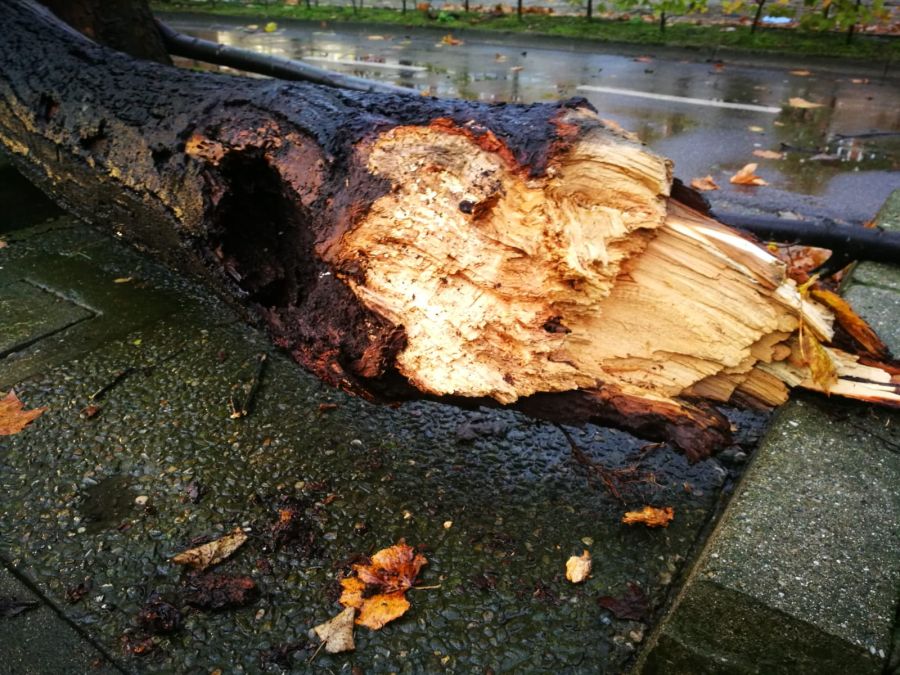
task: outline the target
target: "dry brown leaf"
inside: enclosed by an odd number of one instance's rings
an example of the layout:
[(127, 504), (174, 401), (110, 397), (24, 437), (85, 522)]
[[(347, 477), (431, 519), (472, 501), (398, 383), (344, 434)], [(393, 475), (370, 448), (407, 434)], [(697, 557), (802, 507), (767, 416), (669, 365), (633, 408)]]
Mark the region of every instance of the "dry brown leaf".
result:
[(803, 69), (799, 69), (797, 70), (792, 70), (788, 72), (793, 75), (802, 77), (806, 77), (811, 75), (811, 71)]
[(0, 402), (0, 436), (17, 434), (21, 431), (31, 422), (48, 409), (45, 407), (29, 410), (24, 410), (23, 405), (16, 395), (14, 391), (10, 390), (6, 396)]
[(448, 33), (441, 38), (441, 44), (452, 46), (459, 46), (465, 43), (461, 40), (456, 38), (451, 34)]
[(7, 242), (1, 239), (0, 240), (0, 249), (6, 248), (8, 246)]
[(379, 551), (373, 555), (368, 563), (352, 565), (355, 576), (345, 578), (340, 581), (343, 590), (339, 602), (346, 607), (353, 607), (360, 610), (355, 623), (377, 630), (387, 623), (403, 615), (409, 609), (409, 604), (405, 597), (405, 592), (413, 586), (420, 570), (427, 562), (426, 558), (401, 540), (398, 544)]
[(348, 607), (332, 619), (312, 628), (316, 635), (322, 642), (326, 652), (332, 654), (355, 650), (353, 632), (354, 621), (356, 610), (352, 607)]
[(799, 340), (802, 362), (809, 368), (811, 380), (818, 385), (826, 394), (837, 381), (838, 377), (835, 363), (831, 356), (811, 331), (802, 327), (799, 333)]
[(573, 583), (580, 583), (587, 579), (590, 574), (592, 567), (592, 560), (589, 551), (584, 550), (581, 556), (571, 556), (566, 563), (566, 576), (567, 580)]
[(625, 513), (621, 521), (628, 525), (640, 523), (650, 527), (668, 527), (668, 525), (674, 518), (674, 509), (670, 507), (659, 508), (650, 506), (645, 506), (639, 511), (630, 511)]
[(719, 187), (710, 174), (704, 177), (692, 179), (690, 184), (692, 188), (701, 191), (707, 191), (718, 190)]
[(748, 163), (729, 179), (731, 184), (750, 186), (764, 186), (769, 184), (766, 181), (754, 173), (758, 167), (758, 163)]
[(842, 297), (828, 290), (813, 288), (809, 293), (811, 297), (827, 306), (834, 312), (836, 320), (842, 328), (872, 356), (879, 359), (889, 359), (889, 350), (873, 330), (851, 307)]
[(833, 254), (831, 250), (817, 247), (797, 245), (780, 245), (772, 243), (767, 246), (768, 250), (785, 263), (787, 267), (786, 272), (788, 276), (799, 284), (803, 284), (809, 281), (811, 273), (825, 263)]
[(232, 532), (218, 539), (180, 553), (172, 558), (172, 562), (189, 566), (201, 571), (226, 559), (236, 551), (248, 538), (240, 527), (236, 527)]
[(801, 109), (811, 109), (818, 108), (823, 106), (823, 104), (812, 102), (809, 101), (800, 97), (793, 97), (789, 99), (789, 103), (790, 107)]
[(754, 156), (766, 159), (784, 159), (784, 153), (778, 151), (757, 149), (752, 152)]

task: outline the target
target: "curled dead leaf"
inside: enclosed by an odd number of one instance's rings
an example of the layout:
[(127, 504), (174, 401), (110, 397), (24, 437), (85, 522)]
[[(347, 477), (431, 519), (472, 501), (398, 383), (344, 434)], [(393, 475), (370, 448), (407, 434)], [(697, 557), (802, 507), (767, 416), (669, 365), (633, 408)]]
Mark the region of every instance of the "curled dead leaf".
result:
[(802, 327), (799, 334), (800, 361), (809, 368), (810, 379), (823, 390), (826, 394), (838, 380), (836, 364), (831, 356), (811, 331)]
[(729, 179), (730, 184), (749, 186), (764, 186), (769, 184), (766, 181), (754, 173), (758, 166), (756, 163), (749, 163), (743, 167)]
[(592, 566), (592, 561), (591, 556), (588, 550), (584, 550), (581, 556), (571, 556), (566, 563), (566, 576), (567, 580), (573, 583), (580, 583), (587, 579), (591, 572)]
[(832, 310), (839, 325), (862, 347), (872, 356), (878, 359), (889, 359), (889, 350), (873, 330), (851, 307), (842, 297), (828, 290), (813, 288), (809, 293), (811, 297), (827, 306)]
[(831, 250), (817, 247), (798, 245), (788, 245), (770, 244), (767, 249), (787, 265), (786, 274), (800, 285), (809, 281), (811, 273), (825, 263), (833, 254)]
[(708, 191), (717, 190), (720, 188), (711, 175), (704, 176), (706, 177), (692, 179), (690, 184), (692, 188), (702, 191)]
[(30, 410), (24, 410), (22, 402), (18, 398), (13, 390), (10, 390), (6, 396), (0, 400), (0, 436), (17, 434), (48, 409), (44, 407)]
[(461, 40), (456, 38), (451, 34), (448, 33), (441, 38), (441, 44), (452, 46), (459, 46), (465, 43)]
[(668, 527), (668, 525), (674, 518), (674, 509), (670, 507), (659, 508), (650, 506), (645, 506), (639, 511), (630, 511), (625, 513), (622, 519), (623, 523), (631, 525), (640, 523), (650, 527)]
[(226, 559), (234, 553), (248, 538), (240, 527), (236, 527), (232, 532), (218, 539), (180, 553), (172, 557), (172, 562), (189, 566), (201, 571)]
[(769, 150), (755, 149), (752, 154), (757, 157), (765, 159), (783, 159), (784, 155), (782, 152)]
[(353, 632), (354, 621), (356, 610), (352, 607), (348, 607), (328, 621), (314, 627), (313, 631), (322, 642), (326, 652), (332, 654), (355, 650)]
[(376, 630), (404, 614), (410, 607), (404, 593), (413, 586), (420, 570), (427, 562), (426, 558), (402, 541), (395, 545), (379, 551), (373, 555), (368, 563), (353, 565), (354, 576), (341, 579), (342, 593), (338, 603), (360, 610), (355, 620), (357, 624)]
[(823, 104), (812, 102), (805, 99), (801, 97), (791, 97), (788, 102), (790, 107), (801, 109), (813, 109), (823, 107)]

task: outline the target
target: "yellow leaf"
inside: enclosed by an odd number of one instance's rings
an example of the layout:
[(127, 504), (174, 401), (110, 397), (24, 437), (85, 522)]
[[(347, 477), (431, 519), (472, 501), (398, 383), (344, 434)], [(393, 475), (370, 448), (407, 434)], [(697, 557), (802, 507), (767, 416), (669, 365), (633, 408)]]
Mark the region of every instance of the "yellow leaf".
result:
[(730, 183), (738, 185), (753, 186), (764, 186), (768, 184), (765, 180), (758, 176), (754, 173), (758, 166), (756, 163), (751, 163), (746, 165), (730, 178)]
[(873, 330), (850, 306), (844, 299), (835, 293), (824, 289), (811, 289), (810, 296), (814, 299), (826, 305), (832, 310), (839, 325), (872, 356), (879, 359), (887, 359), (890, 351)]
[(692, 188), (701, 191), (707, 191), (718, 190), (719, 187), (710, 174), (704, 177), (692, 179), (690, 184)]
[(25, 428), (32, 421), (42, 414), (48, 408), (44, 407), (30, 410), (23, 410), (23, 406), (13, 390), (10, 390), (6, 396), (0, 400), (0, 436), (17, 434)]
[(269, 22), (265, 24), (264, 28), (264, 32), (268, 33), (272, 33), (278, 29), (278, 26), (276, 22)]
[(827, 393), (836, 382), (838, 378), (835, 363), (830, 355), (810, 330), (801, 327), (799, 334), (800, 346), (803, 363), (809, 367), (811, 380)]
[(649, 527), (668, 527), (668, 525), (674, 518), (674, 509), (671, 507), (658, 508), (650, 506), (645, 506), (639, 511), (630, 511), (625, 513), (622, 519), (623, 523), (631, 525), (632, 524), (641, 523)]
[(410, 605), (406, 599), (404, 591), (390, 594), (379, 594), (365, 599), (356, 618), (356, 624), (364, 626), (373, 630), (378, 630), (388, 623), (402, 616), (409, 609)]
[(451, 34), (445, 34), (441, 40), (441, 44), (453, 46), (458, 46), (464, 44), (462, 40), (456, 38)]
[(132, 277), (122, 277), (112, 280), (116, 284), (120, 284), (129, 283), (134, 280), (133, 279)]
[(811, 102), (800, 97), (793, 97), (789, 99), (789, 106), (800, 109), (811, 109), (818, 108), (823, 106), (823, 104)]
[(381, 41), (385, 39), (384, 36), (380, 35), (369, 35), (367, 39), (371, 41)]
[(356, 610), (352, 607), (348, 607), (329, 621), (314, 627), (313, 630), (322, 642), (326, 652), (332, 654), (355, 650), (353, 634), (354, 619)]
[(180, 553), (172, 558), (172, 562), (189, 566), (201, 571), (226, 559), (236, 551), (248, 538), (240, 527), (236, 527), (232, 532), (218, 539)]
[(580, 583), (587, 579), (590, 574), (592, 567), (592, 560), (589, 551), (584, 550), (581, 556), (571, 556), (566, 563), (566, 576), (567, 580), (573, 583)]
[(755, 149), (752, 154), (755, 156), (766, 159), (783, 159), (785, 155), (781, 152), (768, 150)]
[(748, 126), (748, 130), (755, 133), (764, 133), (765, 129), (764, 128), (759, 126), (751, 125), (752, 126)]

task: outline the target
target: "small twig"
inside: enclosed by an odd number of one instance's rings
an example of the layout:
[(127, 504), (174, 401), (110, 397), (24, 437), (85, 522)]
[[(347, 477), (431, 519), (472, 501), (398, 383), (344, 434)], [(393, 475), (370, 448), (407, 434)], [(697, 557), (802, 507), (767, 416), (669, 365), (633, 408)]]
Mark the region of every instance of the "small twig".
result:
[(112, 389), (136, 371), (137, 367), (129, 366), (117, 373), (113, 379), (88, 397), (90, 401), (95, 401), (101, 398)]
[(326, 641), (322, 641), (319, 645), (315, 651), (310, 657), (307, 662), (311, 664), (315, 659), (324, 646)]
[(411, 586), (408, 590), (432, 590), (441, 588), (441, 584), (435, 584), (437, 585), (423, 586)]
[(233, 389), (238, 390), (232, 392), (230, 400), (231, 410), (230, 419), (237, 419), (245, 417), (251, 412), (252, 406), (263, 376), (267, 362), (267, 354), (261, 353), (256, 356), (256, 366), (250, 380), (242, 384), (236, 385)]
[(586, 469), (588, 482), (593, 485), (592, 477), (599, 479), (607, 493), (621, 502), (625, 503), (622, 493), (627, 490), (633, 489), (634, 484), (641, 483), (651, 483), (655, 482), (653, 475), (640, 472), (637, 464), (620, 469), (613, 469), (605, 467), (594, 461), (584, 453), (567, 430), (561, 424), (554, 424), (565, 436), (570, 446), (572, 457), (577, 463)]

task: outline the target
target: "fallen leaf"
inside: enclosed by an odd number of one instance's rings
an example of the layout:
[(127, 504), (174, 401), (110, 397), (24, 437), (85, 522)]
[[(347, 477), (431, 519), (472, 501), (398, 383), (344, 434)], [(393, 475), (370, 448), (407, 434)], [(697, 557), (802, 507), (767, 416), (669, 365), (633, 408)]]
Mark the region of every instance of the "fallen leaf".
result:
[(809, 294), (814, 299), (826, 305), (832, 310), (839, 325), (872, 356), (879, 359), (889, 359), (889, 352), (888, 348), (871, 328), (852, 308), (841, 296), (825, 289), (812, 289)]
[(94, 405), (89, 405), (82, 409), (80, 414), (86, 419), (92, 419), (100, 413), (102, 409), (100, 406)]
[(24, 410), (21, 402), (17, 397), (14, 391), (10, 390), (6, 396), (0, 402), (0, 436), (17, 434), (21, 431), (31, 422), (48, 409), (45, 407), (29, 410)]
[(264, 32), (269, 33), (275, 32), (278, 28), (278, 24), (275, 22), (269, 22), (265, 24), (264, 28)]
[(41, 603), (31, 600), (23, 600), (10, 596), (0, 596), (0, 618), (10, 618), (30, 610), (38, 607)]
[(692, 188), (702, 191), (707, 191), (718, 190), (719, 187), (710, 174), (704, 177), (692, 179), (690, 184)]
[(232, 532), (218, 539), (180, 553), (172, 558), (172, 562), (189, 566), (201, 571), (213, 565), (220, 563), (231, 555), (247, 540), (247, 536), (240, 527), (236, 527)]
[(156, 644), (152, 637), (144, 635), (137, 635), (127, 634), (122, 636), (122, 643), (123, 649), (126, 653), (137, 656), (142, 656), (147, 654), (155, 648)]
[(498, 53), (496, 54), (495, 55), (495, 61), (500, 62), (504, 62), (507, 60), (507, 56), (506, 56), (502, 54)]
[(182, 599), (189, 605), (203, 609), (217, 610), (244, 606), (251, 603), (257, 599), (259, 592), (254, 580), (248, 576), (242, 576), (211, 573), (189, 575), (182, 589)]
[(786, 245), (770, 244), (767, 249), (787, 265), (787, 275), (799, 284), (803, 284), (808, 281), (812, 272), (820, 267), (833, 255), (831, 250), (817, 247), (798, 245)]
[(653, 61), (653, 58), (649, 56), (640, 56), (633, 59), (636, 62), (644, 63), (648, 63)]
[(441, 44), (452, 46), (459, 46), (465, 43), (461, 40), (456, 38), (451, 34), (448, 33), (441, 38)]
[(114, 279), (114, 283), (119, 284), (129, 283), (129, 282), (133, 281), (133, 277), (122, 277)]
[(318, 412), (327, 412), (338, 408), (338, 403), (321, 403), (318, 407)]
[(139, 627), (149, 634), (153, 635), (174, 633), (180, 628), (182, 621), (182, 615), (179, 609), (164, 600), (158, 593), (154, 592), (150, 596), (147, 602), (138, 612), (135, 620)]
[(866, 78), (853, 78), (855, 79), (851, 79), (851, 83), (856, 84), (868, 84), (870, 79)]
[(598, 603), (603, 607), (611, 612), (618, 619), (637, 621), (646, 621), (649, 611), (649, 604), (648, 599), (641, 588), (635, 582), (629, 582), (627, 591), (619, 598), (605, 596), (598, 598)]
[(811, 331), (802, 327), (799, 333), (800, 356), (803, 363), (809, 368), (811, 381), (819, 385), (826, 394), (837, 381), (837, 372), (835, 363), (831, 356)]
[(801, 77), (806, 77), (811, 75), (811, 71), (803, 69), (797, 69), (799, 70), (794, 70), (788, 71), (791, 73), (790, 74)]
[(348, 607), (332, 619), (313, 628), (313, 630), (322, 642), (326, 652), (332, 654), (355, 650), (355, 645), (353, 635), (353, 629), (356, 610), (352, 607)]
[(641, 523), (649, 527), (668, 527), (668, 525), (674, 518), (674, 509), (670, 507), (659, 508), (650, 506), (645, 506), (639, 511), (630, 511), (625, 513), (622, 519), (623, 523), (631, 525), (632, 524)]
[(510, 72), (520, 72), (525, 68), (522, 66), (514, 66), (509, 68)]
[(800, 97), (793, 97), (789, 99), (789, 106), (800, 109), (811, 109), (818, 108), (823, 106), (823, 104), (811, 102), (804, 99)]
[(748, 126), (748, 130), (755, 133), (764, 133), (765, 129), (764, 128), (759, 126), (751, 125), (752, 126)]
[(755, 156), (766, 159), (783, 159), (785, 155), (781, 152), (769, 150), (755, 149), (752, 154)]
[(427, 562), (426, 558), (402, 541), (397, 544), (379, 551), (373, 555), (368, 563), (353, 564), (354, 575), (340, 580), (343, 591), (339, 601), (343, 606), (360, 609), (355, 623), (377, 630), (387, 623), (403, 615), (409, 609), (409, 604), (405, 597), (405, 592), (413, 586), (420, 570)]
[(590, 574), (592, 566), (592, 560), (589, 551), (584, 550), (581, 556), (571, 556), (566, 563), (566, 576), (567, 580), (573, 583), (580, 583), (587, 579)]
[(750, 186), (764, 186), (769, 184), (760, 177), (753, 174), (759, 165), (756, 163), (749, 163), (742, 168), (728, 180), (732, 184)]
[(376, 35), (370, 35), (366, 38), (371, 41), (381, 41), (385, 39), (384, 36), (375, 34)]
[(6, 241), (2, 240), (0, 240), (0, 249), (6, 248), (8, 245)]

